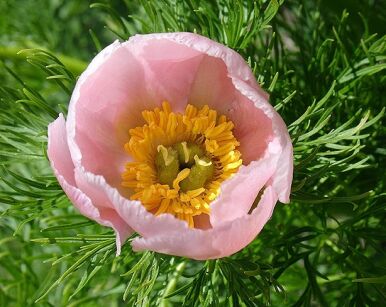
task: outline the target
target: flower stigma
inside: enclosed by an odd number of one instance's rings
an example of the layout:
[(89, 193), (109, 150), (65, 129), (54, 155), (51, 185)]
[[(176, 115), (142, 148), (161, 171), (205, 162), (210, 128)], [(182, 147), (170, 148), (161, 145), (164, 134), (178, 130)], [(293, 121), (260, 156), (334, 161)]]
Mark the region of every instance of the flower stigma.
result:
[(124, 146), (127, 153), (132, 157), (132, 161), (126, 163), (125, 170), (122, 174), (122, 186), (132, 189), (133, 194), (129, 197), (133, 200), (139, 200), (146, 209), (156, 215), (169, 213), (182, 220), (186, 221), (191, 228), (195, 226), (194, 217), (204, 214), (210, 215), (210, 204), (220, 193), (220, 186), (223, 181), (231, 177), (238, 169), (242, 163), (241, 154), (236, 148), (240, 145), (233, 133), (234, 124), (223, 115), (218, 115), (216, 111), (206, 105), (200, 108), (189, 104), (183, 113), (173, 113), (168, 102), (163, 102), (162, 107), (143, 111), (142, 115), (146, 123), (129, 131), (130, 139)]

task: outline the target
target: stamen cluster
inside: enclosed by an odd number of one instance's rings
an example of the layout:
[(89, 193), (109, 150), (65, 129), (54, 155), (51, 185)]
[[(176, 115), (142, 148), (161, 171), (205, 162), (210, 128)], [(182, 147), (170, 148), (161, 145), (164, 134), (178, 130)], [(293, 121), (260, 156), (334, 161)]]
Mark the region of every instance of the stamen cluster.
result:
[(142, 115), (146, 122), (143, 126), (134, 128), (129, 131), (131, 138), (125, 145), (125, 149), (134, 161), (126, 163), (126, 168), (122, 176), (122, 186), (133, 189), (132, 200), (140, 200), (147, 210), (157, 215), (164, 213), (170, 213), (180, 219), (187, 221), (190, 227), (194, 227), (194, 217), (203, 214), (210, 214), (210, 203), (219, 195), (221, 183), (237, 171), (242, 162), (240, 152), (236, 149), (239, 144), (233, 134), (234, 124), (223, 115), (218, 116), (216, 111), (204, 106), (200, 109), (188, 104), (183, 114), (172, 112), (168, 102), (163, 102), (162, 109), (158, 108), (151, 111), (144, 111)]

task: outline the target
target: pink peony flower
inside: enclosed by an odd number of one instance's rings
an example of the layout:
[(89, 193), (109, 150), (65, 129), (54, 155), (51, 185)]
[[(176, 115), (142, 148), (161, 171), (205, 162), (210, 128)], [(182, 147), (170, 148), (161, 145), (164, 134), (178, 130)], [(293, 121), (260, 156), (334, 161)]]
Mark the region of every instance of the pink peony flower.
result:
[(242, 249), (252, 241), (270, 218), (277, 201), (289, 202), (293, 168), (292, 145), (284, 122), (268, 101), (268, 96), (258, 85), (249, 67), (239, 54), (224, 46), (199, 35), (188, 33), (163, 33), (165, 34), (137, 35), (123, 43), (115, 42), (99, 53), (78, 80), (70, 102), (67, 122), (61, 114), (48, 128), (48, 156), (56, 176), (64, 191), (81, 214), (115, 230), (118, 255), (122, 244), (134, 231), (140, 235), (131, 241), (134, 251), (149, 250), (201, 260), (228, 256)]

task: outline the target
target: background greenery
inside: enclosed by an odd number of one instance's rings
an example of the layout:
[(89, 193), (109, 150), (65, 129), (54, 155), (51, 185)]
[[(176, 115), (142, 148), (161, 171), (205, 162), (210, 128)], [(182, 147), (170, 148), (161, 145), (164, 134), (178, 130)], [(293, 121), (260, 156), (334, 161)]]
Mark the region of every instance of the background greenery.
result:
[[(0, 306), (182, 306), (386, 306), (386, 256), (385, 206), (386, 134), (384, 108), (386, 104), (386, 2), (373, 0), (266, 1), (200, 0), (115, 1), (94, 2), (71, 0), (1, 0), (0, 5), (0, 217)], [(263, 88), (271, 94), (271, 101), (289, 127), (295, 150), (295, 174), (290, 205), (277, 204), (273, 217), (253, 243), (232, 257), (215, 261), (200, 262), (148, 252), (134, 254), (127, 243), (120, 257), (116, 257), (113, 232), (79, 215), (65, 196), (52, 173), (46, 158), (47, 126), (61, 112), (65, 112), (76, 78), (99, 50), (117, 38), (124, 40), (133, 34), (165, 31), (195, 31), (227, 45), (241, 53), (251, 66)]]

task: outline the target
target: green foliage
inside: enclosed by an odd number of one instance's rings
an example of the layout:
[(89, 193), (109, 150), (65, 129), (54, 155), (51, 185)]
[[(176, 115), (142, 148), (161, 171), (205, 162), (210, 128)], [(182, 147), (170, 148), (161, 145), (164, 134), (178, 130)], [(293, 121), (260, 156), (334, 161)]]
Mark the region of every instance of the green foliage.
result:
[[(264, 306), (381, 306), (386, 304), (385, 209), (386, 130), (385, 125), (386, 87), (386, 5), (381, 1), (272, 1), (214, 0), (108, 1), (88, 3), (83, 1), (6, 1), (0, 3), (0, 109), (0, 306), (92, 306), (106, 304), (110, 306)], [(75, 211), (54, 177), (46, 157), (47, 125), (61, 113), (66, 113), (71, 92), (78, 76), (97, 51), (116, 38), (124, 40), (135, 33), (186, 31), (196, 32), (234, 48), (248, 61), (262, 87), (270, 93), (270, 100), (288, 125), (294, 146), (295, 171), (290, 205), (277, 205), (274, 215), (262, 232), (248, 247), (229, 258), (200, 262), (148, 252), (133, 253), (128, 240), (120, 257), (115, 257), (115, 240), (112, 232), (81, 216)]]

